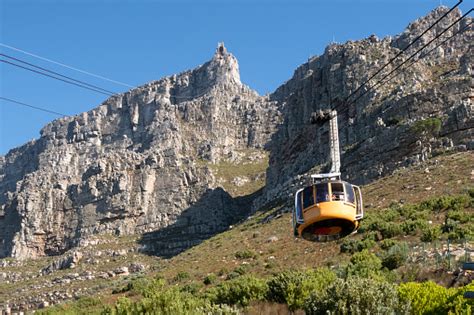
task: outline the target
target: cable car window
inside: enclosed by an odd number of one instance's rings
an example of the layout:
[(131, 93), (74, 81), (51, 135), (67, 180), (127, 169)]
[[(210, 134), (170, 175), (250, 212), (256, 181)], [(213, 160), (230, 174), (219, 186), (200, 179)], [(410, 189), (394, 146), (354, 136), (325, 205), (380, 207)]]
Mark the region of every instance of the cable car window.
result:
[(344, 201), (344, 195), (343, 184), (341, 183), (331, 183), (332, 194), (331, 199), (334, 201)]
[(307, 187), (303, 190), (303, 208), (306, 208), (312, 206), (314, 203), (313, 191), (313, 187), (311, 186)]
[(354, 203), (355, 203), (355, 196), (353, 188), (351, 184), (347, 183), (345, 183), (345, 187), (347, 202)]
[(303, 219), (303, 217), (301, 203), (301, 192), (298, 192), (296, 198), (296, 216), (298, 221), (304, 220)]
[(317, 184), (316, 187), (316, 203), (329, 201), (329, 195), (328, 186), (325, 182), (324, 184)]

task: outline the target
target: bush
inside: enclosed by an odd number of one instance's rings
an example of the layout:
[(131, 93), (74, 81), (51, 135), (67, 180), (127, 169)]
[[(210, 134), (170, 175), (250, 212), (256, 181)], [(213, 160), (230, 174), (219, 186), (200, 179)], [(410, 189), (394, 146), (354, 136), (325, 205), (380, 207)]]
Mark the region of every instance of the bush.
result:
[(340, 251), (344, 253), (345, 252), (351, 253), (352, 254), (356, 252), (359, 252), (365, 249), (370, 249), (375, 246), (376, 242), (375, 241), (371, 239), (357, 240), (349, 239), (345, 239), (340, 246)]
[(440, 238), (441, 234), (441, 229), (437, 226), (428, 226), (427, 228), (423, 229), (422, 234), (420, 238), (422, 242), (431, 242)]
[(394, 245), (389, 249), (387, 253), (383, 255), (382, 262), (382, 266), (390, 270), (396, 269), (403, 265), (407, 260), (408, 258), (408, 253), (409, 251), (407, 243), (400, 243), (395, 245)]
[(372, 279), (351, 279), (344, 281), (338, 278), (328, 289), (321, 294), (317, 293), (312, 294), (307, 300), (304, 306), (305, 314), (392, 314), (399, 313), (401, 314), (408, 313), (408, 307), (399, 303), (396, 287), (394, 285)]
[(416, 121), (412, 127), (412, 131), (417, 134), (421, 136), (431, 136), (429, 137), (437, 136), (441, 128), (441, 120), (438, 118), (426, 118), (428, 119), (420, 120)]
[(209, 274), (204, 278), (203, 282), (205, 285), (209, 285), (215, 283), (217, 279), (217, 276), (215, 274), (211, 273)]
[(383, 222), (379, 227), (379, 231), (380, 231), (384, 239), (389, 238), (404, 234), (403, 233), (403, 231), (399, 223), (389, 222)]
[(363, 240), (369, 240), (378, 241), (380, 238), (379, 233), (375, 231), (371, 231), (367, 233), (363, 236)]
[(455, 226), (453, 231), (451, 231), (448, 235), (449, 239), (454, 240), (470, 240), (474, 239), (474, 224), (472, 223), (465, 225), (461, 226), (459, 225)]
[(385, 250), (387, 250), (393, 246), (399, 243), (398, 241), (391, 239), (385, 239), (387, 240), (382, 240), (380, 243), (380, 247)]
[(189, 283), (180, 288), (180, 291), (183, 292), (189, 293), (193, 295), (195, 295), (199, 293), (199, 290), (204, 286), (201, 284), (196, 282), (192, 282), (190, 283)]
[(224, 304), (246, 306), (252, 301), (257, 300), (264, 300), (267, 294), (268, 288), (266, 281), (256, 278), (256, 277), (248, 275), (224, 282), (209, 290), (207, 293), (208, 298), (213, 302), (219, 304)]
[(177, 288), (176, 287), (169, 289), (164, 289), (153, 292), (150, 296), (142, 298), (141, 300), (134, 302), (125, 297), (120, 297), (115, 305), (115, 306), (109, 308), (102, 314), (118, 314), (116, 315), (129, 314), (197, 314), (202, 313), (196, 310), (208, 309), (211, 305), (210, 302), (196, 297), (186, 292), (182, 292)]
[(448, 211), (446, 215), (444, 224), (442, 228), (443, 233), (449, 233), (448, 235), (449, 239), (457, 240), (466, 239), (472, 239), (474, 235), (474, 223), (470, 222), (473, 220), (469, 212), (454, 210), (452, 211)]
[(371, 253), (366, 250), (361, 251), (361, 252), (354, 254), (350, 261), (350, 262), (346, 269), (346, 277), (358, 277), (365, 278), (374, 277), (380, 276), (380, 271), (382, 267), (382, 263), (380, 259), (375, 254)]
[(303, 307), (305, 301), (312, 292), (321, 292), (328, 286), (336, 280), (336, 276), (333, 272), (326, 268), (319, 268), (321, 269), (312, 270), (304, 272), (300, 271), (287, 271), (276, 275), (268, 281), (268, 300), (278, 303), (283, 303), (287, 304), (290, 310), (293, 311)]
[(188, 273), (184, 271), (181, 271), (174, 277), (174, 281), (179, 282), (183, 281), (184, 280), (189, 279), (190, 277), (189, 273)]
[(402, 230), (405, 235), (414, 235), (420, 230), (427, 229), (425, 228), (429, 227), (428, 223), (424, 220), (413, 220), (409, 219), (409, 220), (404, 221), (400, 226)]
[(249, 268), (248, 265), (241, 265), (237, 267), (231, 272), (227, 275), (227, 280), (230, 280), (238, 277), (242, 275), (246, 274)]
[(237, 251), (235, 254), (235, 258), (240, 259), (253, 259), (257, 257), (256, 253), (253, 251), (249, 250), (246, 250), (242, 251)]
[(399, 297), (401, 302), (411, 305), (413, 315), (414, 314), (471, 314), (472, 306), (473, 302), (461, 297), (465, 291), (474, 289), (474, 284), (472, 283), (468, 286), (458, 289), (448, 289), (438, 285), (430, 281), (429, 282), (419, 283), (412, 282), (400, 284), (398, 291)]
[(434, 212), (440, 212), (446, 210), (450, 210), (459, 211), (466, 207), (469, 203), (469, 197), (466, 195), (459, 195), (457, 196), (442, 196), (437, 198), (433, 198), (422, 202), (419, 206), (420, 209), (425, 209)]
[(157, 292), (163, 290), (165, 284), (165, 280), (161, 278), (149, 279), (142, 278), (129, 282), (123, 289), (115, 291), (118, 293), (128, 292), (132, 292), (136, 294), (139, 294), (145, 297), (153, 296)]

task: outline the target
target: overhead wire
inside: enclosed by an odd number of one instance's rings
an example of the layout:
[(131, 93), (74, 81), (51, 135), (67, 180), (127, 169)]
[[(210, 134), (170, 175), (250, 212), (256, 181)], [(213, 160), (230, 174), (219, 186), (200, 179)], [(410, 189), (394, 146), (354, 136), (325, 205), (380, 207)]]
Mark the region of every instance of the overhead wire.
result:
[(15, 100), (1, 96), (0, 95), (0, 100), (2, 100), (19, 105), (20, 105), (44, 112), (61, 116), (67, 116), (67, 115), (54, 111), (41, 107), (29, 104)]
[(23, 66), (9, 61), (8, 60), (0, 59), (0, 63), (1, 62), (20, 68), (39, 74), (45, 76), (73, 85), (86, 89), (102, 94), (109, 96), (113, 96), (114, 95), (107, 92), (104, 92), (90, 87), (83, 85), (70, 81), (51, 75), (40, 71)]
[(116, 92), (111, 91), (107, 90), (95, 85), (79, 80), (73, 78), (45, 68), (33, 64), (25, 61), (18, 58), (13, 57), (6, 54), (0, 53), (0, 56), (6, 57), (7, 58), (35, 68), (55, 75), (78, 83), (84, 85), (88, 86), (95, 89), (108, 93), (112, 95), (117, 94)]
[(472, 8), (462, 16), (452, 23), (442, 31), (416, 51), (412, 54), (405, 60), (387, 74), (385, 75), (372, 86), (361, 94), (355, 99), (347, 105), (350, 105), (355, 103), (362, 97), (372, 90), (380, 84), (389, 76), (399, 69), (405, 64), (412, 59), (419, 53), (436, 40), (440, 37), (446, 32), (460, 21), (465, 18), (468, 14), (474, 10), (474, 8)]
[(21, 53), (49, 62), (81, 73), (98, 78), (104, 80), (130, 88), (135, 88), (135, 86), (122, 82), (105, 77), (101, 75), (96, 74), (77, 68), (48, 58), (44, 57), (38, 55), (19, 48), (4, 44), (5, 43), (0, 43), (0, 46), (2, 46)]
[[(109, 96), (114, 96), (120, 93), (118, 93), (102, 88), (98, 86), (81, 80), (75, 79), (69, 76), (48, 69), (23, 60), (6, 54), (0, 53), (0, 56), (10, 59), (40, 70), (40, 71), (28, 68), (6, 60), (0, 59), (0, 63), (1, 62), (24, 69), (42, 75), (74, 85), (80, 87)], [(205, 91), (200, 94), (188, 96), (170, 95), (170, 99), (184, 99), (189, 100), (198, 98), (208, 93), (210, 91)], [(53, 75), (49, 75), (46, 73), (54, 74)], [(133, 88), (139, 88), (138, 86)], [(48, 72), (44, 73), (41, 71)], [(54, 77), (56, 76), (61, 78)]]
[[(413, 61), (409, 64), (405, 66), (402, 70), (406, 69), (410, 67), (414, 64), (421, 60), (431, 53), (439, 47), (443, 45), (450, 40), (459, 34), (462, 33), (468, 29), (474, 23), (471, 21), (466, 25), (462, 28), (461, 28), (456, 32), (451, 35), (431, 49), (427, 52), (423, 53), (420, 57)], [(390, 81), (402, 73), (400, 70), (399, 72), (394, 74), (393, 76), (389, 78), (384, 82), (380, 84), (384, 84)]]
[(373, 74), (354, 91), (347, 96), (344, 102), (345, 103), (354, 95), (360, 90), (372, 79), (384, 69), (389, 65), (395, 61), (395, 59), (396, 59), (406, 51), (424, 35), (436, 25), (445, 17), (461, 4), (463, 0), (459, 0), (454, 6), (434, 22), (433, 24), (420, 34), (414, 39), (403, 49), (399, 52), (393, 57), (384, 65), (380, 68)]

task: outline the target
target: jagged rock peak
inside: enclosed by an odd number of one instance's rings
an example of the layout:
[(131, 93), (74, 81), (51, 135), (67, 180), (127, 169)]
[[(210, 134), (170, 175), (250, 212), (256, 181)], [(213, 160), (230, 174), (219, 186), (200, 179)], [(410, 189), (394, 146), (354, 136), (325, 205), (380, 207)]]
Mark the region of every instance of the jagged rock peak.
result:
[[(450, 8), (443, 6), (439, 6), (424, 16), (419, 18), (408, 25), (404, 31), (394, 41), (394, 46), (403, 49), (412, 41), (450, 10)], [(415, 47), (419, 47), (438, 34), (442, 32), (459, 18), (463, 15), (462, 14), (458, 7), (444, 17), (413, 46)], [(469, 16), (456, 24), (447, 32), (446, 36), (448, 36), (454, 32), (455, 32), (469, 23)]]
[(238, 62), (236, 58), (232, 54), (228, 52), (223, 42), (219, 42), (214, 55), (211, 61), (203, 65), (206, 69), (209, 74), (209, 78), (217, 83), (222, 83), (241, 84), (240, 77)]

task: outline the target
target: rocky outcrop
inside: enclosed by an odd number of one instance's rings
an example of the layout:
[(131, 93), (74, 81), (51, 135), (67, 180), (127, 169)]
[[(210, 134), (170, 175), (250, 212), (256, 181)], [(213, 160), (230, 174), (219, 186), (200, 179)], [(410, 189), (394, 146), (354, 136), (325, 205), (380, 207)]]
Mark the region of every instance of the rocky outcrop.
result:
[(194, 228), (207, 234), (224, 230), (234, 218), (242, 216), (230, 197), (226, 198), (228, 211), (221, 212), (223, 195), (208, 193), (216, 188), (214, 177), (206, 164), (229, 158), (243, 150), (250, 148), (263, 149), (275, 128), (279, 118), (274, 104), (240, 82), (237, 60), (220, 43), (212, 60), (195, 69), (144, 85), (124, 94), (113, 96), (94, 110), (72, 117), (65, 117), (54, 121), (43, 128), (39, 139), (9, 152), (2, 160), (0, 172), (0, 257), (11, 256), (20, 258), (60, 254), (93, 234), (129, 234), (151, 232), (174, 224), (182, 212), (193, 213), (195, 204), (206, 204), (209, 220)]

